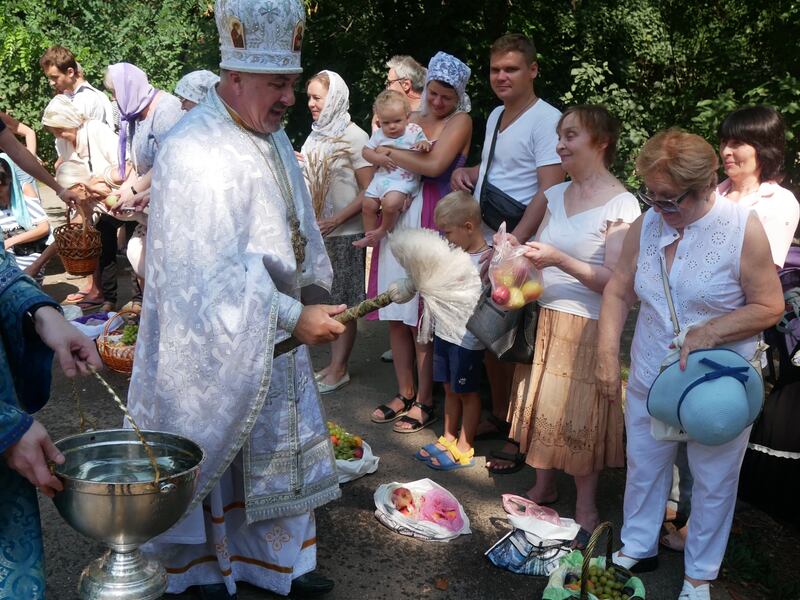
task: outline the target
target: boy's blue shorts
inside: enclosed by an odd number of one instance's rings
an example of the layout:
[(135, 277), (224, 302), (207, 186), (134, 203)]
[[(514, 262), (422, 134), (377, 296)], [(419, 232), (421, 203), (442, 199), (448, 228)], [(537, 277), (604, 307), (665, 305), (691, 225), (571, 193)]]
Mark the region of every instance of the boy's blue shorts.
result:
[(434, 337), (433, 372), (434, 381), (449, 384), (452, 392), (459, 393), (469, 393), (478, 392), (480, 383), (484, 354), (484, 350), (470, 350), (444, 340), (438, 337)]

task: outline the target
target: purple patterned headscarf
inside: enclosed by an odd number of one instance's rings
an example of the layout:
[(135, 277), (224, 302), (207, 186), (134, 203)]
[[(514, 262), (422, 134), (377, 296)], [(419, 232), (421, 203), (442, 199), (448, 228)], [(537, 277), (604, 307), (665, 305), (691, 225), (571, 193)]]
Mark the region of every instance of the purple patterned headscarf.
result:
[(119, 107), (120, 115), (119, 158), (120, 175), (124, 180), (125, 174), (126, 148), (130, 127), (139, 115), (150, 103), (157, 93), (156, 89), (150, 84), (147, 76), (143, 71), (134, 65), (124, 62), (110, 65), (108, 70), (114, 89), (114, 95)]

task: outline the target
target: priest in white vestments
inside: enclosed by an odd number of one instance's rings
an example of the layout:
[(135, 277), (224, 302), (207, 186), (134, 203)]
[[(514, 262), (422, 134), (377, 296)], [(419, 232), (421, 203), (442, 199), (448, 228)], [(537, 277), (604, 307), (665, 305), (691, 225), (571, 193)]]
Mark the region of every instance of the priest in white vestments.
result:
[[(165, 564), (169, 594), (193, 588), (201, 598), (235, 598), (237, 580), (279, 593), (325, 593), (334, 583), (312, 572), (316, 565), (316, 534), (313, 509), (340, 496), (332, 449), (306, 346), (273, 359), (274, 344), (292, 335), (308, 345), (334, 340), (345, 328), (331, 317), (345, 308), (323, 305), (303, 306), (299, 300), (302, 287), (330, 288), (332, 272), (303, 178), (280, 120), (294, 101), (294, 88), (301, 72), (298, 36), (304, 31), (304, 7), (296, 0), (273, 0), (268, 11), (259, 0), (217, 0), (215, 15), (221, 39), (221, 81), (202, 103), (179, 122), (159, 150), (154, 167), (146, 257), (146, 287), (129, 398), (130, 411), (142, 428), (174, 432), (198, 442), (206, 452), (195, 497), (184, 519), (144, 548)], [(232, 24), (238, 24), (236, 44), (232, 36)]]

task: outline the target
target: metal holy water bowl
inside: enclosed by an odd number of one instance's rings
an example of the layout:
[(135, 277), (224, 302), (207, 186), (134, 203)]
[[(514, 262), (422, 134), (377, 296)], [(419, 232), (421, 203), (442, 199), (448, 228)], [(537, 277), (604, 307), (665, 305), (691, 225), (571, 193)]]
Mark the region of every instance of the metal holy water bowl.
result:
[(166, 575), (162, 566), (152, 559), (145, 558), (138, 552), (138, 546), (166, 531), (181, 518), (193, 497), (204, 452), (198, 445), (186, 438), (170, 433), (151, 431), (142, 432), (157, 461), (161, 475), (158, 481), (147, 453), (134, 431), (124, 429), (85, 432), (59, 440), (56, 445), (66, 459), (63, 465), (55, 465), (55, 474), (62, 482), (64, 490), (56, 494), (53, 500), (61, 516), (77, 531), (110, 547), (105, 555), (87, 566), (81, 577), (77, 592), (82, 600), (148, 600), (160, 598), (166, 587)]

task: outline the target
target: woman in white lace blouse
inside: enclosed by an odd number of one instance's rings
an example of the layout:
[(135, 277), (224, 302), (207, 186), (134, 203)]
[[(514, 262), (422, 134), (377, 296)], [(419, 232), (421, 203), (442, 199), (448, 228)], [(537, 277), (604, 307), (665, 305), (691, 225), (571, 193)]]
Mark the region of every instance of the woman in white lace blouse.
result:
[[(661, 276), (663, 259), (680, 329), (691, 327), (679, 354), (681, 369), (685, 368), (688, 354), (694, 350), (726, 346), (749, 359), (754, 354), (757, 334), (777, 322), (783, 312), (783, 299), (767, 238), (757, 217), (744, 208), (715, 194), (718, 159), (713, 147), (698, 136), (674, 129), (654, 135), (642, 149), (635, 165), (644, 182), (638, 198), (652, 207), (631, 226), (624, 243), (622, 257), (604, 293), (599, 324), (597, 366), (598, 391), (610, 402), (620, 401), (619, 338), (629, 310), (638, 299), (641, 303), (631, 351), (631, 370), (626, 394), (627, 470), (621, 550), (613, 556), (616, 563), (638, 572), (657, 568), (658, 539), (670, 487), (677, 442), (656, 440), (651, 433), (646, 397), (675, 336)], [(716, 579), (724, 555), (735, 505), (739, 471), (750, 431), (749, 426), (731, 441), (718, 446), (707, 446), (691, 440), (687, 442), (689, 465), (695, 477), (692, 518), (685, 549), (685, 578), (680, 600), (710, 599), (710, 581)]]

